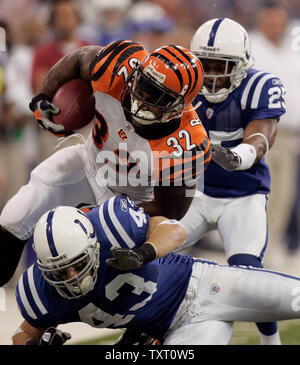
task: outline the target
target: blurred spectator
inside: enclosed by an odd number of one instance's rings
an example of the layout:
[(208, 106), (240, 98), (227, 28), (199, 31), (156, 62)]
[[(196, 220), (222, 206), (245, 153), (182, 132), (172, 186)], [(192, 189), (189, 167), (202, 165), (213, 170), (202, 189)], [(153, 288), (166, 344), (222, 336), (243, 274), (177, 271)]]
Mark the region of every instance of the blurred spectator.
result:
[(8, 138), (8, 124), (9, 126), (8, 118), (10, 111), (9, 105), (6, 100), (5, 96), (6, 86), (6, 82), (5, 78), (7, 65), (8, 65), (9, 57), (12, 45), (12, 35), (11, 28), (7, 22), (3, 20), (0, 20), (0, 24), (1, 32), (5, 34), (4, 40), (5, 44), (4, 50), (0, 51), (0, 208), (1, 210), (7, 199), (8, 194), (7, 191), (9, 187), (9, 175), (7, 170), (9, 165), (7, 160), (8, 154), (6, 146)]
[(118, 39), (131, 39), (131, 34), (126, 21), (126, 17), (127, 11), (131, 4), (131, 0), (91, 0), (91, 6), (93, 6), (94, 12), (95, 21), (97, 33), (94, 43), (104, 46)]
[[(50, 10), (49, 24), (49, 32), (50, 40), (43, 43), (37, 47), (34, 52), (31, 77), (31, 82), (33, 94), (38, 93), (46, 75), (53, 65), (61, 58), (68, 53), (77, 48), (83, 46), (88, 45), (89, 43), (77, 37), (77, 29), (80, 23), (79, 14), (74, 2), (70, 0), (57, 0), (52, 6)], [(38, 128), (39, 134), (39, 159), (38, 163), (45, 159), (53, 153), (54, 148), (57, 144), (57, 137), (45, 132)]]
[(131, 39), (142, 44), (143, 44), (146, 49), (151, 50), (159, 47), (163, 45), (173, 43), (173, 36), (174, 24), (171, 18), (162, 7), (154, 3), (146, 1), (141, 1), (131, 7), (128, 13), (128, 20), (132, 33)]
[(51, 40), (43, 44), (36, 48), (33, 62), (32, 77), (32, 84), (33, 92), (37, 93), (46, 75), (52, 66), (64, 55), (77, 48), (88, 44), (88, 42), (77, 38), (77, 28), (80, 22), (79, 14), (75, 5), (71, 0), (59, 0), (54, 3), (50, 11), (49, 24)]
[[(278, 134), (274, 145), (266, 158), (270, 168), (271, 174), (271, 193), (269, 199), (269, 217), (270, 239), (271, 245), (275, 245), (283, 247), (282, 243), (296, 192), (296, 174), (297, 158), (296, 137), (300, 130), (300, 105), (299, 101), (300, 97), (300, 66), (299, 59), (293, 50), (290, 42), (286, 42), (287, 31), (290, 21), (289, 15), (286, 9), (277, 2), (269, 2), (258, 10), (257, 17), (256, 28), (250, 36), (252, 47), (252, 53), (255, 59), (255, 67), (276, 74), (281, 80), (287, 91), (286, 98), (287, 113), (282, 117), (278, 127)], [(275, 102), (277, 93), (284, 93), (284, 90), (280, 89), (274, 85), (274, 93), (270, 95), (270, 109)]]

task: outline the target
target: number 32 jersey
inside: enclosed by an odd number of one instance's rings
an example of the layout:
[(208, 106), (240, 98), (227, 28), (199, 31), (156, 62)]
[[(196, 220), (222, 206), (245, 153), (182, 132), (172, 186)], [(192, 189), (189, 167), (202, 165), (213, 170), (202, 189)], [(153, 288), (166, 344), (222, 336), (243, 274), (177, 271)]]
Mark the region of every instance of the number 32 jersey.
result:
[[(220, 144), (225, 147), (234, 147), (241, 143), (244, 135), (244, 130), (251, 121), (256, 120), (273, 118), (279, 120), (281, 116), (285, 113), (285, 104), (284, 100), (285, 90), (279, 78), (275, 75), (251, 68), (248, 71), (247, 75), (238, 88), (233, 91), (223, 102), (215, 104), (209, 103), (203, 96), (198, 95), (194, 103), (203, 102), (197, 110), (198, 115), (202, 122), (210, 138), (211, 144)], [(204, 174), (205, 185), (204, 188), (204, 193), (213, 197), (223, 198), (240, 197), (252, 194), (259, 193), (265, 194), (270, 192), (270, 176), (268, 167), (263, 159), (247, 170), (241, 171), (228, 172), (220, 166), (212, 161), (207, 168)]]
[(120, 271), (106, 265), (105, 260), (113, 256), (110, 251), (111, 246), (133, 249), (140, 246), (145, 242), (150, 217), (125, 196), (117, 196), (111, 198), (103, 204), (87, 213), (95, 229), (100, 246), (100, 264), (98, 270), (98, 278), (93, 290), (81, 298), (74, 300), (65, 299), (45, 280), (36, 264), (30, 267), (21, 277), (18, 283), (16, 291), (17, 302), (23, 317), (34, 327), (43, 328), (60, 324), (80, 321), (99, 328), (133, 328), (157, 337), (161, 337), (169, 327), (186, 293), (195, 259), (189, 256), (170, 254), (163, 258), (151, 262), (139, 269), (128, 271)]
[(170, 130), (166, 130), (162, 123), (159, 127), (163, 130), (163, 136), (156, 137), (137, 134), (133, 126), (126, 116), (120, 100), (125, 84), (125, 80), (137, 62), (141, 61), (147, 53), (139, 44), (128, 41), (116, 41), (101, 50), (97, 55), (91, 65), (91, 79), (96, 101), (96, 111), (93, 129), (87, 141), (86, 146), (90, 169), (93, 173), (97, 184), (108, 186), (115, 193), (125, 193), (136, 201), (153, 200), (153, 186), (158, 185), (182, 184), (191, 185), (191, 180), (200, 177), (211, 158), (210, 153), (210, 145), (207, 134), (197, 114), (191, 106), (185, 110), (181, 118), (175, 121)]

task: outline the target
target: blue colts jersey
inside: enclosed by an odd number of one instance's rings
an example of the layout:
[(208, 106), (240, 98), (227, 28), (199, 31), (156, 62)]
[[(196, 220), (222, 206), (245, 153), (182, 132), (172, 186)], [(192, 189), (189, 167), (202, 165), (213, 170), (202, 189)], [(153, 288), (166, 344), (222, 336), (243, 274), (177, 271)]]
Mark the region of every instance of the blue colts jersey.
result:
[(81, 298), (69, 300), (62, 297), (43, 277), (37, 265), (33, 265), (23, 274), (18, 283), (16, 292), (17, 302), (23, 316), (33, 327), (44, 328), (60, 324), (81, 321), (100, 328), (133, 328), (149, 334), (155, 337), (161, 337), (169, 327), (186, 293), (194, 260), (189, 256), (170, 254), (163, 258), (151, 262), (139, 269), (128, 271), (119, 271), (105, 264), (106, 259), (112, 257), (110, 250), (111, 246), (116, 246), (130, 249), (141, 246), (145, 242), (149, 221), (149, 216), (127, 198), (122, 196), (118, 196), (110, 199), (102, 205), (90, 211), (88, 215), (94, 226), (100, 246), (100, 265), (98, 271), (98, 278), (93, 290)]
[[(248, 71), (247, 76), (241, 83), (223, 102), (215, 104), (208, 102), (203, 95), (198, 95), (194, 103), (202, 102), (197, 111), (198, 114), (210, 138), (211, 144), (220, 144), (225, 147), (232, 147), (236, 146), (242, 142), (245, 128), (252, 120), (266, 119), (273, 118), (279, 120), (281, 115), (285, 113), (285, 107), (284, 98), (285, 90), (280, 80), (277, 76), (251, 68)], [(213, 161), (211, 161), (204, 173), (204, 193), (210, 196), (222, 198), (239, 197), (257, 193), (265, 194), (270, 192), (270, 176), (268, 167), (263, 159), (247, 170), (241, 171), (228, 172)]]

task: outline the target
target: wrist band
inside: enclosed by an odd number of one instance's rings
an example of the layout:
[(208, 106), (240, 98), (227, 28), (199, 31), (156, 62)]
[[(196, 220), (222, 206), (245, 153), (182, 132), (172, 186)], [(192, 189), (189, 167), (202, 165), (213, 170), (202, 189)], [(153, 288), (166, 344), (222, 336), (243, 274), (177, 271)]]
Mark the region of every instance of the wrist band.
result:
[(233, 148), (231, 148), (231, 151), (235, 153), (240, 157), (241, 161), (240, 165), (235, 169), (237, 170), (246, 170), (250, 168), (254, 163), (257, 155), (255, 147), (252, 145), (244, 143), (242, 143), (237, 146)]
[(264, 157), (268, 154), (269, 150), (269, 142), (265, 135), (261, 133), (253, 133), (255, 134), (251, 134), (246, 140), (247, 140), (254, 136), (262, 136), (260, 137), (264, 138), (266, 145), (266, 151), (264, 155), (262, 156)]
[(148, 242), (145, 242), (142, 246), (134, 250), (133, 251), (138, 255), (139, 255), (143, 262), (143, 264), (145, 264), (156, 259), (157, 257), (157, 251), (155, 247), (152, 243)]

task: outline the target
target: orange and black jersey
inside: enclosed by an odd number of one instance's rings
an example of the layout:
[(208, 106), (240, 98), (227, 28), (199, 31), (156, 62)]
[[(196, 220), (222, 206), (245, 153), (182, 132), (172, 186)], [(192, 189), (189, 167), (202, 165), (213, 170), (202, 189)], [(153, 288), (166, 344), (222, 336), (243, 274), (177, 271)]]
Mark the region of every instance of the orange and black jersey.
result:
[[(136, 200), (149, 200), (144, 197), (145, 183), (153, 190), (154, 182), (164, 185), (189, 183), (200, 176), (211, 159), (210, 144), (206, 131), (193, 108), (189, 107), (185, 110), (181, 117), (163, 125), (153, 126), (153, 129), (161, 127), (161, 133), (153, 136), (139, 133), (133, 126), (125, 112), (120, 99), (125, 85), (125, 81), (135, 65), (147, 55), (147, 51), (139, 44), (129, 41), (116, 41), (99, 51), (91, 65), (91, 82), (95, 94), (96, 106), (96, 113), (93, 130), (87, 143), (88, 153), (96, 171), (106, 167), (109, 177), (109, 170), (120, 172), (124, 175), (124, 165), (128, 177), (133, 177), (120, 187), (115, 180), (108, 178), (107, 184), (118, 193), (126, 193), (130, 196), (137, 196)], [(103, 151), (109, 151), (114, 155), (114, 160), (104, 161), (98, 155)], [(136, 185), (129, 186), (134, 180)]]

